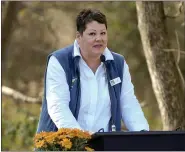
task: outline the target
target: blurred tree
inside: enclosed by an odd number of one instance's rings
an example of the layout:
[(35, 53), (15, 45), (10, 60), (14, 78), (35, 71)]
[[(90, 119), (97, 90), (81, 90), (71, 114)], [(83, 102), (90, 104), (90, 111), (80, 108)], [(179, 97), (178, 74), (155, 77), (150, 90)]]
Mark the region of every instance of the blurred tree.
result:
[(162, 121), (164, 130), (173, 130), (181, 125), (184, 130), (185, 128), (185, 102), (184, 85), (184, 81), (179, 69), (178, 65), (176, 61), (172, 52), (165, 52), (164, 49), (170, 49), (170, 44), (168, 39), (168, 35), (165, 21), (166, 17), (164, 11), (163, 2), (136, 2), (138, 17), (138, 25), (141, 36), (144, 51), (152, 82), (153, 87), (157, 100), (161, 114)]
[[(12, 32), (14, 26), (13, 26), (16, 19), (16, 14), (17, 16), (19, 2), (13, 1), (6, 4), (9, 6), (7, 6), (6, 11), (6, 15), (3, 16), (2, 27), (2, 39), (1, 44), (2, 42), (2, 49), (1, 47), (2, 53), (2, 70), (4, 71), (6, 68), (6, 57), (8, 53), (8, 49), (7, 49)], [(6, 5), (4, 1), (3, 5)]]

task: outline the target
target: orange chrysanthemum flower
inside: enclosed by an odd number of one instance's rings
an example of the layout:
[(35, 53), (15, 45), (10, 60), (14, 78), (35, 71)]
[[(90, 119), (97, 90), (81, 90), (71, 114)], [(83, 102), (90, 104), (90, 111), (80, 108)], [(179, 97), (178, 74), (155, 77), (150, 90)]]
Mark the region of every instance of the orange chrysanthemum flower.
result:
[(67, 149), (71, 149), (72, 145), (72, 142), (70, 141), (71, 140), (66, 138), (61, 141), (62, 147), (65, 147)]
[(87, 146), (86, 145), (85, 150), (89, 151), (93, 151), (95, 150), (91, 148)]
[(62, 128), (55, 132), (42, 132), (35, 135), (34, 140), (35, 148), (42, 151), (61, 151), (66, 150), (71, 151), (75, 151), (79, 149), (80, 151), (83, 150), (92, 151), (94, 150), (87, 146), (88, 141), (91, 137), (90, 133), (86, 131), (83, 131), (79, 129)]
[(36, 148), (40, 148), (44, 147), (45, 149), (46, 145), (46, 144), (44, 140), (39, 140), (41, 141), (36, 142)]

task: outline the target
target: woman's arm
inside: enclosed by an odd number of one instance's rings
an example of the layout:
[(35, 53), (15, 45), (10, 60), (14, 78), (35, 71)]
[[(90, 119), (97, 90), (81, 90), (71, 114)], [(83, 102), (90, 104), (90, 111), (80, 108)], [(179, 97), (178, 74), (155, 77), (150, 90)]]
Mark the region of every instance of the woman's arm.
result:
[(70, 110), (69, 105), (70, 100), (70, 96), (69, 87), (66, 79), (66, 75), (64, 70), (58, 61), (54, 56), (51, 56), (48, 63), (46, 79), (46, 96), (48, 107), (48, 112), (51, 118), (57, 127), (58, 128), (63, 128), (61, 127), (68, 128), (76, 128), (81, 129), (81, 128), (77, 121)]
[(149, 126), (147, 121), (142, 110), (140, 105), (134, 93), (134, 87), (131, 81), (131, 77), (129, 72), (129, 68), (126, 62), (127, 61), (124, 61), (124, 65), (123, 76), (122, 88), (120, 100), (121, 104), (122, 118), (125, 124), (126, 128), (130, 131), (134, 131), (149, 130)]

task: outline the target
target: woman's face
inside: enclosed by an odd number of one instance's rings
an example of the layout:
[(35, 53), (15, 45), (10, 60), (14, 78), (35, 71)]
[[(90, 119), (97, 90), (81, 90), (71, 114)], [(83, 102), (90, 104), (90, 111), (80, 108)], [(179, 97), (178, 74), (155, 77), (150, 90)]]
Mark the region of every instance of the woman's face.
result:
[(101, 24), (96, 21), (92, 21), (86, 25), (86, 28), (82, 35), (78, 31), (77, 34), (77, 40), (80, 47), (81, 52), (82, 56), (88, 57), (99, 57), (104, 51), (107, 46), (108, 37), (107, 34), (107, 30), (105, 24)]

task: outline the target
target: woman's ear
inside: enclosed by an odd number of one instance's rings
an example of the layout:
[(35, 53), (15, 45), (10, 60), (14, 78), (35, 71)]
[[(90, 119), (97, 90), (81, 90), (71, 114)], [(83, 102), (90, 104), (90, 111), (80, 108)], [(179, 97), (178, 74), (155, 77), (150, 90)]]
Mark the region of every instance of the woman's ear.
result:
[(76, 39), (78, 43), (80, 42), (80, 38), (81, 36), (79, 32), (77, 30), (76, 35)]

